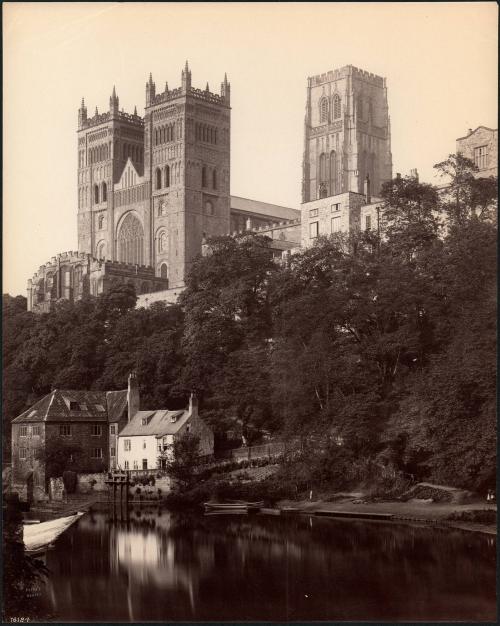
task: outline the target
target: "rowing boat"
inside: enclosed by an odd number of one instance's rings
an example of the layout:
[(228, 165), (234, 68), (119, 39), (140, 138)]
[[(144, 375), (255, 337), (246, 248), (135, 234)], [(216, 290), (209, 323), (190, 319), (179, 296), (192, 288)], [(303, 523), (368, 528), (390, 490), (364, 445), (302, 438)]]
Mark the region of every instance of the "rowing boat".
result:
[(38, 552), (51, 544), (66, 530), (85, 513), (79, 512), (73, 515), (35, 524), (27, 524), (23, 525), (23, 539), (26, 552)]

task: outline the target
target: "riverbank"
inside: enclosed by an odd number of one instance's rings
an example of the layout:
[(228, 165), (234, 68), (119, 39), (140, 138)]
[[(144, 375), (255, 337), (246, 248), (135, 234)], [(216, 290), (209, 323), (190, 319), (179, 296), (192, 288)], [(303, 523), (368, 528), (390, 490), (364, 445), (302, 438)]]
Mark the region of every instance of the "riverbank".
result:
[(459, 504), (451, 502), (433, 502), (410, 500), (405, 502), (397, 501), (370, 502), (351, 497), (337, 499), (335, 502), (306, 500), (300, 501), (283, 500), (277, 504), (277, 508), (285, 508), (294, 509), (299, 513), (314, 513), (320, 511), (340, 512), (354, 514), (391, 514), (393, 521), (412, 523), (428, 523), (470, 531), (496, 535), (498, 530), (496, 524), (486, 524), (469, 521), (460, 521), (448, 519), (450, 515), (463, 513), (469, 511), (487, 510), (496, 512), (497, 508), (496, 504), (487, 503), (480, 500), (463, 504)]

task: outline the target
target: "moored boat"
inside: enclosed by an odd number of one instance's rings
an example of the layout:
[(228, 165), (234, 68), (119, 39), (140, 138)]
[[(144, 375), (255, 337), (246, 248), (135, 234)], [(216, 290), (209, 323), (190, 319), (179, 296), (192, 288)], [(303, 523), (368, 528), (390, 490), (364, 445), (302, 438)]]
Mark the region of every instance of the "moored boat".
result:
[(25, 547), (25, 551), (29, 553), (35, 553), (47, 548), (66, 530), (84, 514), (82, 511), (75, 514), (61, 518), (59, 518), (45, 522), (23, 524), (23, 540)]

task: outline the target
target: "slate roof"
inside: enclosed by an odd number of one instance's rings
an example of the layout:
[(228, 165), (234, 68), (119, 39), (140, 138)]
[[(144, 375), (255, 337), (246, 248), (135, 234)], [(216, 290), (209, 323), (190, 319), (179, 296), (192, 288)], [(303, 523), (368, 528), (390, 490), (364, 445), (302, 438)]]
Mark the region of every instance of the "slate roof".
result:
[[(63, 421), (74, 422), (101, 421), (108, 422), (108, 405), (107, 392), (101, 391), (61, 390), (54, 390), (49, 394), (45, 396), (13, 420), (13, 423), (46, 422), (59, 422)], [(122, 395), (111, 397), (111, 409), (110, 413), (113, 417), (113, 421), (116, 421), (115, 417), (123, 400)], [(110, 392), (116, 394), (125, 394), (125, 401), (127, 392)]]
[(300, 210), (264, 202), (231, 195), (230, 199), (231, 205), (231, 210), (248, 212), (262, 215), (264, 217), (268, 217), (277, 221), (282, 220), (291, 220), (298, 219), (301, 215)]
[(108, 423), (114, 423), (119, 421), (124, 411), (127, 407), (127, 390), (123, 390), (119, 391), (110, 391), (106, 392), (107, 407), (108, 415)]
[[(118, 435), (121, 437), (143, 436), (152, 435), (158, 438), (170, 434), (176, 434), (179, 430), (188, 420), (190, 415), (188, 410), (179, 410), (175, 411), (163, 410), (156, 410), (152, 411), (138, 411), (131, 420), (122, 430)], [(143, 419), (147, 419), (147, 425), (142, 423)], [(177, 419), (172, 423), (172, 417)]]

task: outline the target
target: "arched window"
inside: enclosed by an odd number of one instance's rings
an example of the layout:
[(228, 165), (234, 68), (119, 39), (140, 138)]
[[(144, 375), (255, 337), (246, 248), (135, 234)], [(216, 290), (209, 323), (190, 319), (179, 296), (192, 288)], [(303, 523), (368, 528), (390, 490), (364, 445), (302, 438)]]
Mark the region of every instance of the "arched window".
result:
[(341, 101), (340, 97), (337, 93), (334, 97), (333, 101), (333, 105), (334, 119), (337, 119), (341, 117)]
[(102, 185), (102, 201), (105, 202), (107, 201), (107, 187), (106, 182), (103, 182)]
[(169, 187), (170, 185), (170, 167), (167, 165), (165, 168), (165, 187)]
[(162, 176), (161, 169), (157, 168), (156, 171), (156, 188), (157, 190), (161, 189), (162, 185)]
[(99, 203), (99, 188), (97, 184), (95, 184), (94, 187), (94, 203), (97, 204)]
[(319, 158), (319, 181), (324, 183), (327, 179), (326, 174), (326, 154), (322, 153)]
[(337, 188), (337, 165), (336, 152), (331, 150), (330, 157), (330, 169), (329, 173), (330, 183), (330, 195), (334, 195), (338, 193)]
[(168, 268), (166, 263), (162, 263), (161, 267), (160, 268), (160, 277), (163, 279), (168, 279)]
[(215, 191), (217, 188), (217, 173), (215, 169), (214, 169), (212, 173), (212, 186)]
[(202, 187), (206, 187), (207, 182), (206, 177), (206, 168), (204, 165), (202, 168)]
[(325, 97), (323, 97), (320, 102), (320, 123), (324, 123), (328, 122), (328, 99)]
[(205, 211), (207, 215), (212, 216), (213, 216), (214, 212), (213, 206), (212, 202), (208, 200), (205, 204)]
[(105, 260), (105, 242), (100, 242), (97, 247), (97, 258), (101, 260)]
[(163, 231), (159, 234), (158, 241), (158, 252), (161, 253), (165, 252), (167, 248), (167, 236), (165, 231)]
[(102, 215), (100, 215), (98, 219), (98, 229), (101, 230), (103, 229), (104, 220), (104, 216)]
[(137, 217), (133, 213), (128, 213), (121, 224), (118, 236), (118, 251), (119, 261), (129, 263), (143, 265), (143, 260), (144, 232), (142, 225)]

